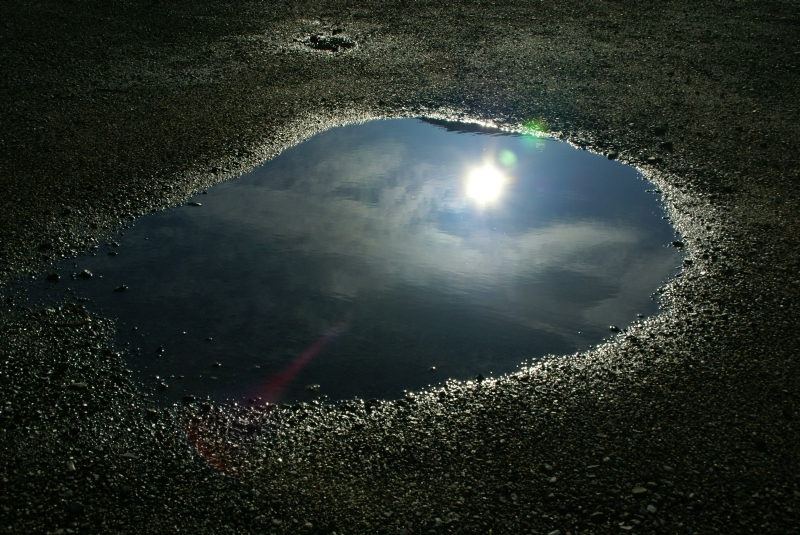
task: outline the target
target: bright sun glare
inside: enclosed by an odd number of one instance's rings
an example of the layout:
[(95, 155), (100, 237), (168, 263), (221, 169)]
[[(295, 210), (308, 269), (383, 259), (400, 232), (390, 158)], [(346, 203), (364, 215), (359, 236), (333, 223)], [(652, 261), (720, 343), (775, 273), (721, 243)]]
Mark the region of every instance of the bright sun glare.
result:
[(500, 171), (490, 166), (486, 166), (475, 170), (469, 176), (467, 182), (467, 195), (479, 202), (484, 203), (490, 202), (496, 200), (499, 196), (502, 190), (505, 180)]

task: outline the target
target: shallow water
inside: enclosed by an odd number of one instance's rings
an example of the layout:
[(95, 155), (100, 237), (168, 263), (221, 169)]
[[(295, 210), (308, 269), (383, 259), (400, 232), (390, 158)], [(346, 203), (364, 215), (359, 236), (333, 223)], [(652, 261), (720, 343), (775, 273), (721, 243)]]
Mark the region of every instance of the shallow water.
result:
[[(678, 251), (665, 247), (674, 237), (656, 197), (643, 191), (649, 186), (634, 169), (548, 138), (468, 131), (474, 127), (403, 119), (378, 121), (332, 129), (290, 149), (237, 180), (222, 184), (191, 200), (202, 206), (184, 206), (141, 219), (111, 246), (60, 266), (61, 283), (35, 283), (62, 292), (65, 285), (87, 299), (87, 308), (118, 319), (118, 343), (130, 347), (129, 365), (157, 396), (175, 401), (185, 394), (224, 399), (288, 402), (320, 396), (398, 398), (405, 391), (444, 381), (513, 371), (522, 361), (584, 349), (609, 335), (609, 325), (624, 326), (658, 310), (651, 295), (680, 262)], [(93, 278), (68, 280), (85, 268)], [(476, 168), (485, 173), (469, 183)], [(124, 283), (125, 292), (112, 291)]]

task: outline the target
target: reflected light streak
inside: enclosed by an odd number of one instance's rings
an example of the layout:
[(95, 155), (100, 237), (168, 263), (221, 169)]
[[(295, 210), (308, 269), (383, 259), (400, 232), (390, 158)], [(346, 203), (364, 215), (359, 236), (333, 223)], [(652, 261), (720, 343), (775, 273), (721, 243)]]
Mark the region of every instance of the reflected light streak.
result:
[(344, 318), (334, 324), (322, 334), (304, 351), (294, 360), (287, 365), (262, 388), (259, 395), (265, 402), (277, 404), (282, 399), (284, 391), (288, 385), (296, 376), (305, 367), (329, 345), (345, 332), (349, 326), (352, 313), (347, 313)]
[(213, 470), (228, 474), (236, 473), (242, 453), (225, 438), (232, 426), (241, 434), (251, 434), (261, 431), (268, 422), (270, 413), (281, 399), (286, 388), (300, 371), (304, 368), (330, 344), (347, 331), (353, 312), (348, 312), (344, 317), (329, 328), (322, 334), (304, 351), (268, 382), (260, 391), (260, 398), (267, 403), (260, 407), (237, 407), (236, 404), (225, 413), (213, 411), (202, 415), (185, 414), (179, 425), (184, 434), (185, 440), (192, 446), (199, 457)]
[(467, 180), (467, 195), (480, 203), (487, 203), (496, 200), (500, 195), (506, 180), (500, 171), (493, 167), (487, 165), (471, 172)]

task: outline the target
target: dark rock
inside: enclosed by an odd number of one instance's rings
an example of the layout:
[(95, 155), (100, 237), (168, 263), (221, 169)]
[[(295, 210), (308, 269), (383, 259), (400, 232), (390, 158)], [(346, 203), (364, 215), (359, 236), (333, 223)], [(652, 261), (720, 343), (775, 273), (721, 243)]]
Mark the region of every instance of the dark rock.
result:
[(198, 207), (203, 205), (201, 204), (203, 203), (195, 202), (188, 202), (187, 205), (192, 206)]
[(186, 395), (182, 397), (182, 401), (187, 404), (189, 404), (193, 403), (196, 399), (197, 398), (193, 395)]
[(89, 271), (85, 269), (80, 273), (80, 276), (85, 279), (89, 279), (92, 277), (92, 273)]
[(602, 523), (605, 519), (605, 514), (599, 511), (596, 511), (590, 515), (590, 520), (595, 523)]
[(608, 154), (607, 157), (609, 160), (614, 160), (618, 158), (619, 157), (619, 153), (615, 152), (612, 152)]
[(127, 290), (129, 286), (125, 285), (121, 285), (112, 290), (115, 292), (123, 292)]
[(70, 514), (77, 516), (82, 515), (85, 510), (85, 506), (80, 502), (77, 502), (77, 501), (70, 504), (69, 509)]
[(609, 326), (609, 330), (613, 332), (620, 332), (620, 328), (614, 325), (610, 325), (612, 326)]
[(656, 126), (653, 130), (653, 131), (655, 135), (660, 137), (665, 135), (666, 134), (668, 130), (668, 126), (667, 125), (663, 125), (661, 126)]
[(48, 275), (46, 278), (47, 281), (52, 282), (59, 282), (60, 278), (59, 274), (55, 273)]

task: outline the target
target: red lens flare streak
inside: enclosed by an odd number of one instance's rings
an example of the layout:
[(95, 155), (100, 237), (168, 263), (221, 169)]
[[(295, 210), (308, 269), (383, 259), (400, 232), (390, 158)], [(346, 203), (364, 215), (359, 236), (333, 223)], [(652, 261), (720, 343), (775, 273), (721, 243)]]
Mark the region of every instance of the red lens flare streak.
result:
[(234, 433), (243, 437), (261, 427), (272, 410), (282, 399), (285, 390), (292, 381), (312, 360), (318, 356), (333, 342), (346, 332), (349, 326), (352, 313), (348, 313), (339, 321), (335, 323), (316, 339), (310, 346), (259, 389), (258, 394), (250, 399), (261, 399), (267, 404), (262, 407), (238, 407), (229, 414), (223, 414), (208, 405), (204, 414), (185, 414), (181, 426), (188, 441), (199, 456), (215, 471), (231, 474), (236, 472), (237, 446), (233, 436), (228, 436)]

